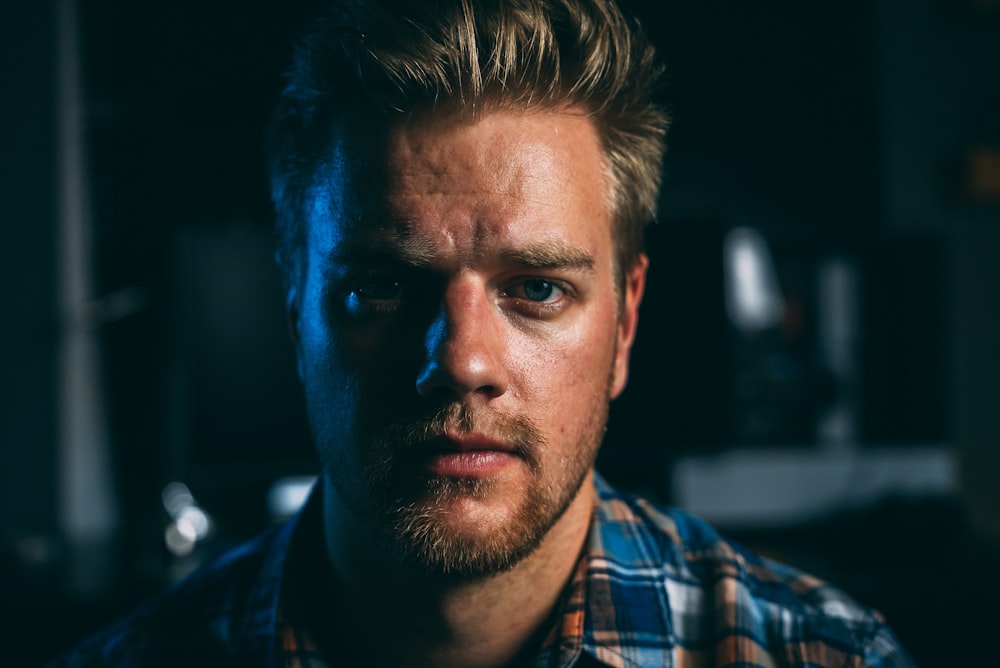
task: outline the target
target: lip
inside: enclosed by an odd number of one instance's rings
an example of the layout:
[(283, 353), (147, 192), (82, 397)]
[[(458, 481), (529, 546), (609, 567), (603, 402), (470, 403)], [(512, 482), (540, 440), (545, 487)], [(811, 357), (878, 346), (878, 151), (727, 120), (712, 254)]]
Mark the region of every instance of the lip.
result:
[(449, 433), (431, 442), (429, 449), (440, 452), (467, 452), (490, 451), (505, 453), (514, 453), (517, 449), (514, 444), (495, 439), (486, 435), (474, 433), (462, 434)]
[(438, 451), (429, 453), (425, 460), (426, 470), (432, 474), (445, 477), (480, 478), (485, 478), (497, 475), (510, 466), (516, 464), (519, 458), (513, 452), (507, 451), (485, 450), (469, 450), (465, 451)]
[(429, 473), (447, 477), (485, 478), (499, 474), (505, 468), (516, 463), (519, 457), (514, 445), (479, 434), (448, 434), (447, 436), (431, 441), (428, 446), (424, 463)]

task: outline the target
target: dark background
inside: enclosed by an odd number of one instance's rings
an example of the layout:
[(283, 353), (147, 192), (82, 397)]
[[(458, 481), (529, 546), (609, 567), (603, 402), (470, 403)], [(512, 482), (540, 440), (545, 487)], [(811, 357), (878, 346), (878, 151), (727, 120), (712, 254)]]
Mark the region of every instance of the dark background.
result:
[[(600, 469), (614, 482), (666, 502), (682, 502), (674, 472), (684, 460), (708, 461), (731, 452), (786, 452), (795, 457), (889, 452), (900, 463), (919, 447), (943, 453), (958, 467), (951, 487), (903, 494), (896, 489), (795, 522), (716, 522), (749, 545), (833, 580), (863, 602), (884, 611), (921, 666), (972, 665), (985, 659), (1000, 585), (995, 569), (1000, 541), (1000, 455), (997, 447), (995, 342), (1000, 340), (1000, 4), (994, 0), (844, 0), (835, 3), (710, 1), (630, 3), (658, 44), (668, 70), (660, 97), (672, 114), (659, 225), (650, 233), (651, 274), (629, 389), (614, 407)], [(268, 525), (267, 490), (281, 476), (314, 474), (270, 243), (271, 213), (264, 179), (262, 133), (296, 34), (321, 2), (175, 2), (152, 5), (114, 0), (47, 1), (9, 4), (0, 11), (3, 263), (5, 304), (0, 405), (0, 599), (17, 664), (33, 665), (105, 623), (213, 554)], [(726, 318), (723, 244), (733, 228), (753, 228), (768, 242), (786, 303), (781, 323), (755, 335), (740, 331)], [(857, 370), (846, 381), (828, 368), (819, 324), (818, 269), (832, 259), (846, 260), (859, 279), (858, 336), (851, 349)], [(166, 549), (162, 488), (182, 480), (215, 521), (215, 534), (184, 557)], [(848, 442), (826, 443), (816, 426), (837, 401), (848, 401), (854, 419)], [(89, 262), (83, 298), (66, 303), (67, 246)], [(66, 379), (69, 340), (80, 342), (91, 365), (78, 386)], [(61, 239), (73, 211), (90, 235), (68, 246)], [(59, 73), (78, 72), (78, 96)]]

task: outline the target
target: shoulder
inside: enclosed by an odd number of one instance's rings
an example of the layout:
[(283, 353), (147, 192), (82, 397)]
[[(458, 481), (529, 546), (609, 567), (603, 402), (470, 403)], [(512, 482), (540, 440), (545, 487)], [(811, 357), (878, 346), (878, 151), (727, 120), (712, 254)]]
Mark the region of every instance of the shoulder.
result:
[(618, 578), (641, 581), (660, 592), (673, 642), (692, 651), (734, 652), (732, 659), (754, 665), (753, 660), (765, 656), (794, 664), (900, 666), (911, 665), (879, 612), (863, 606), (839, 589), (796, 568), (767, 559), (726, 538), (707, 523), (679, 509), (651, 503), (641, 498), (621, 493), (598, 480), (599, 502), (597, 512), (598, 553), (608, 572), (618, 571)]
[(241, 638), (273, 610), (272, 599), (276, 602), (280, 569), (269, 569), (267, 562), (283, 532), (279, 526), (225, 553), (161, 594), (150, 599), (110, 626), (92, 635), (67, 653), (48, 664), (52, 668), (70, 668), (95, 666), (180, 665), (184, 662), (202, 665), (224, 660), (231, 663)]

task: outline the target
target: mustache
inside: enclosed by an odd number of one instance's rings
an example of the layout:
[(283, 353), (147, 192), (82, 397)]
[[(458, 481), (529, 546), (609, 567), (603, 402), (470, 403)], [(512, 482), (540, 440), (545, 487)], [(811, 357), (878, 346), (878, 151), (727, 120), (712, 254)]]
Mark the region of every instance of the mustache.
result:
[(435, 440), (444, 438), (451, 434), (464, 435), (474, 433), (512, 445), (516, 453), (526, 458), (530, 463), (536, 460), (538, 451), (546, 446), (546, 440), (540, 429), (526, 416), (503, 413), (491, 409), (471, 407), (461, 402), (455, 402), (442, 406), (429, 415), (388, 425), (380, 430), (375, 439), (382, 446), (378, 449), (407, 450), (416, 450)]

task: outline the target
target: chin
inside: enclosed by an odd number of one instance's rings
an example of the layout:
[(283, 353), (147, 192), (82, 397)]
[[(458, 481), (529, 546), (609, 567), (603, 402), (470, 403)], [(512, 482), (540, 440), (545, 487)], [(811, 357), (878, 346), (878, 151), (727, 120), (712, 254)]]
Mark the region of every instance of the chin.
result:
[(436, 479), (419, 501), (403, 504), (389, 510), (383, 548), (406, 570), (414, 569), (425, 575), (465, 579), (488, 577), (511, 569), (535, 551), (575, 498), (579, 490), (579, 485), (561, 495), (551, 495), (551, 488), (541, 485), (518, 487), (517, 494), (489, 480), (477, 479)]

